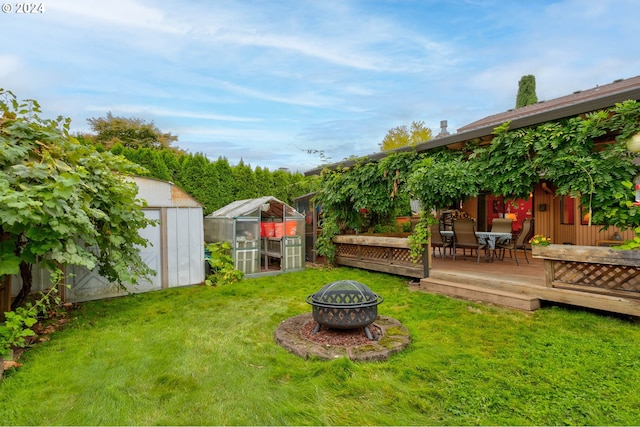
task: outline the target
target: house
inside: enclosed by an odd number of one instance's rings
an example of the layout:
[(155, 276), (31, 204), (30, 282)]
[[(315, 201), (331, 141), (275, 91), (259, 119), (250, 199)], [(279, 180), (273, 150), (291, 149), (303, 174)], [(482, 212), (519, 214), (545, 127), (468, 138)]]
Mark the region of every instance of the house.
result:
[[(525, 217), (535, 217), (535, 232), (549, 236), (556, 243), (583, 245), (608, 245), (616, 232), (623, 238), (631, 238), (633, 234), (631, 230), (624, 232), (613, 227), (601, 232), (600, 226), (590, 224), (585, 213), (580, 211), (580, 201), (567, 196), (557, 196), (552, 185), (542, 182), (531, 189), (530, 197), (526, 199), (509, 200), (502, 197), (489, 194), (481, 194), (476, 198), (465, 200), (460, 209), (478, 220), (478, 230), (488, 230), (493, 219), (499, 217), (510, 217), (514, 219), (514, 232)], [(499, 125), (509, 121), (511, 130), (528, 127), (577, 116), (611, 107), (618, 103), (630, 100), (640, 101), (640, 76), (617, 80), (612, 83), (581, 91), (577, 91), (569, 95), (489, 116), (464, 126), (457, 133), (447, 134), (446, 129), (436, 138), (417, 145), (415, 148), (407, 147), (392, 151), (397, 152), (414, 150), (422, 152), (445, 146), (452, 150), (460, 150), (466, 143), (474, 141), (483, 144), (490, 144), (493, 138), (493, 130)], [(375, 161), (387, 156), (390, 152), (379, 152), (366, 157), (370, 160)], [(326, 167), (351, 166), (357, 161), (352, 160), (334, 164)], [(322, 167), (306, 171), (306, 175), (320, 174)]]

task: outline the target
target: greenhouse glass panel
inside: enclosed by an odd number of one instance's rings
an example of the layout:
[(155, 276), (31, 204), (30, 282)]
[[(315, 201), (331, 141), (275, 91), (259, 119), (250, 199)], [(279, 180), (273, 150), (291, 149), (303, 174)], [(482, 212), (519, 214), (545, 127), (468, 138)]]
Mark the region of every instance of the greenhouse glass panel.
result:
[(205, 241), (210, 242), (227, 242), (232, 246), (231, 253), (236, 268), (248, 275), (255, 275), (263, 273), (272, 273), (303, 269), (305, 264), (304, 243), (304, 217), (293, 208), (273, 197), (268, 196), (261, 198), (235, 201), (205, 217)]

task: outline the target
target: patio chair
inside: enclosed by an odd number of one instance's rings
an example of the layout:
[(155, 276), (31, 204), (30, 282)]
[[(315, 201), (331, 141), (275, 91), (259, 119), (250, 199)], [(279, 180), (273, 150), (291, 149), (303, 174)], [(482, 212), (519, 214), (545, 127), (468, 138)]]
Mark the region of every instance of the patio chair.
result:
[(508, 248), (511, 258), (512, 250), (518, 267), (519, 263), (517, 256), (518, 249), (523, 250), (526, 261), (529, 263), (527, 252), (527, 247), (528, 241), (533, 234), (534, 218), (525, 218), (522, 223), (522, 227), (518, 235), (512, 242), (504, 243), (496, 245), (496, 248), (500, 248), (502, 252), (500, 259), (504, 259), (505, 252)]
[[(510, 244), (513, 237), (513, 220), (510, 218), (496, 218), (492, 220), (491, 228), (491, 232), (500, 233), (507, 233), (512, 234), (512, 238), (503, 240), (499, 243), (503, 244)], [(494, 257), (499, 255), (500, 249), (497, 244), (494, 250)]]
[(491, 232), (509, 233), (513, 232), (512, 231), (512, 225), (513, 221), (509, 218), (495, 218), (492, 222)]
[(455, 260), (458, 247), (463, 249), (463, 256), (466, 256), (466, 249), (470, 249), (471, 255), (472, 257), (474, 248), (477, 253), (477, 263), (479, 263), (480, 257), (480, 250), (484, 248), (486, 256), (487, 246), (488, 245), (480, 243), (475, 233), (475, 221), (472, 219), (461, 219), (453, 221), (453, 230), (454, 234), (453, 245), (453, 260)]
[(442, 258), (444, 259), (447, 247), (451, 250), (453, 244), (452, 240), (443, 238), (440, 232), (441, 223), (437, 223), (430, 226), (431, 236), (431, 245), (433, 249), (437, 248), (440, 252)]

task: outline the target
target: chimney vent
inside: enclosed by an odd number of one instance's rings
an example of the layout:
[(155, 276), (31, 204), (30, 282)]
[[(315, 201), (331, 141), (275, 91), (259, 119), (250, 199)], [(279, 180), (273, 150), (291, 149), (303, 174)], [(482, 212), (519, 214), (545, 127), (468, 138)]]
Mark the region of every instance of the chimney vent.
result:
[(441, 138), (450, 135), (450, 134), (447, 130), (448, 123), (447, 120), (441, 120), (440, 123), (440, 128), (441, 126), (440, 133), (435, 137), (437, 138)]

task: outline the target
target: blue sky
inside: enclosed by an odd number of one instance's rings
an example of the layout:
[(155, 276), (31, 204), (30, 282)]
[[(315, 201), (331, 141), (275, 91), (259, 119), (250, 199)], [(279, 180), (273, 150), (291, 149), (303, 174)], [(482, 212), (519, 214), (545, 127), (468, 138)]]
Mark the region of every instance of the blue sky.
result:
[(45, 117), (70, 116), (73, 132), (89, 132), (87, 119), (107, 115), (142, 118), (179, 137), (176, 145), (190, 152), (201, 152), (213, 160), (224, 155), (232, 165), (240, 161), (274, 170), (282, 167), (301, 172), (322, 164), (322, 158), (305, 150), (321, 150), (330, 162), (378, 152), (380, 142), (390, 128), (421, 119), (437, 135), (441, 120), (448, 120), (450, 132), (480, 118), (514, 108), (520, 76), (532, 73), (536, 78), (538, 98), (542, 101), (640, 74), (640, 45), (637, 34), (640, 3), (636, 0), (563, 0), (559, 1), (459, 0), (435, 1), (261, 0), (182, 0), (43, 0), (44, 13), (20, 14), (13, 12), (0, 14), (0, 87), (13, 91), (19, 99), (34, 98), (41, 103)]

